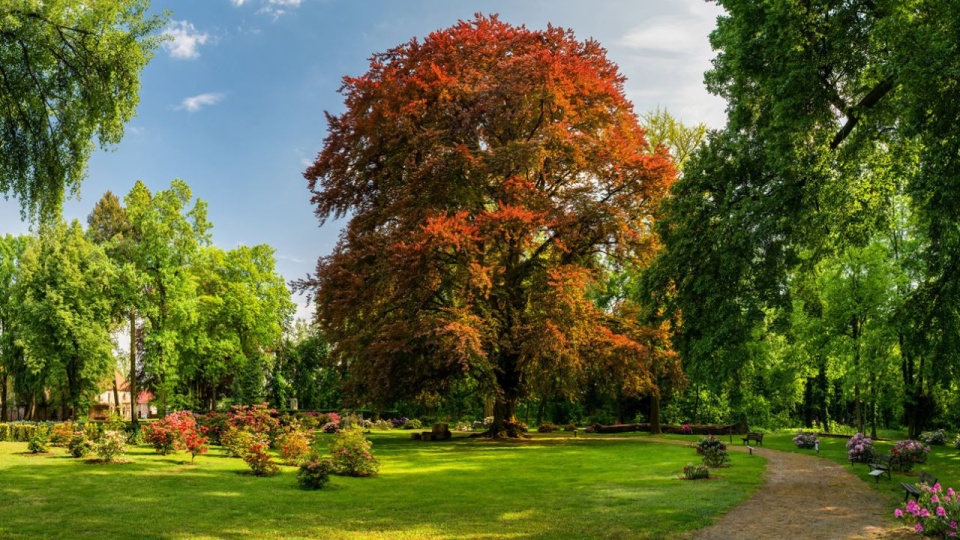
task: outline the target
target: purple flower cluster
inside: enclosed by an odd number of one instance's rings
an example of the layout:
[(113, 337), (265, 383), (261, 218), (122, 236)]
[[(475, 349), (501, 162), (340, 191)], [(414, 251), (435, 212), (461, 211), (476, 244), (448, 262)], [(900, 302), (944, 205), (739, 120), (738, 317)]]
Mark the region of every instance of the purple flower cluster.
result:
[(873, 440), (862, 433), (857, 433), (847, 442), (846, 447), (848, 451), (848, 459), (852, 462), (866, 462), (873, 456)]

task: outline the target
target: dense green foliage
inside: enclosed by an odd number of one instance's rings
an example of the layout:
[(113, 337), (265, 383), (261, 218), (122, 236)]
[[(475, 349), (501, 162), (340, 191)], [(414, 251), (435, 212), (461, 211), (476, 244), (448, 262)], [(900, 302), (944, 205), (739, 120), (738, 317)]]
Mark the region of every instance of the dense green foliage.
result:
[(701, 149), (688, 160), (658, 229), (666, 248), (651, 277), (651, 288), (682, 314), (684, 327), (675, 339), (692, 382), (729, 405), (726, 415), (745, 424), (788, 424), (796, 418), (809, 426), (817, 420), (866, 426), (905, 424), (914, 436), (930, 421), (953, 424), (960, 323), (955, 307), (960, 300), (956, 271), (960, 247), (957, 183), (960, 149), (956, 120), (960, 115), (960, 75), (955, 68), (960, 11), (956, 3), (925, 0), (766, 2), (720, 0), (726, 11), (710, 38), (718, 53), (706, 78), (708, 89), (728, 101), (727, 127), (709, 134)]
[[(89, 215), (86, 232), (79, 223), (42, 223), (34, 236), (0, 238), (0, 370), (3, 412), (13, 405), (24, 408), (27, 419), (40, 416), (77, 417), (85, 413), (121, 364), (135, 395), (144, 387), (155, 394), (161, 412), (174, 405), (212, 409), (225, 399), (247, 404), (263, 401), (277, 352), (281, 348), (295, 308), (285, 283), (276, 271), (273, 250), (264, 245), (223, 250), (210, 245), (205, 202), (193, 199), (190, 187), (176, 179), (168, 189), (153, 193), (138, 181), (123, 203), (108, 192)], [(121, 328), (130, 330), (131, 360), (115, 358), (110, 335)], [(302, 376), (311, 377), (307, 366)]]
[(50, 218), (58, 217), (66, 188), (76, 189), (85, 175), (86, 164), (96, 139), (101, 146), (118, 143), (123, 136), (125, 123), (133, 116), (139, 100), (140, 74), (162, 39), (155, 32), (165, 23), (165, 16), (146, 16), (150, 0), (103, 0), (81, 5), (73, 0), (7, 0), (0, 8), (0, 169), (0, 192), (19, 198), (24, 211)]

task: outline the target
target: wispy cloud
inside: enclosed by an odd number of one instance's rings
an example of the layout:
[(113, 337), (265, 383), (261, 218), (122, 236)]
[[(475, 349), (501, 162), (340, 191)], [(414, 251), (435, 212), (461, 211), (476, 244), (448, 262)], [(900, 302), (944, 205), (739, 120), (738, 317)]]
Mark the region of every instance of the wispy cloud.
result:
[(191, 113), (199, 111), (205, 107), (219, 103), (226, 96), (222, 93), (205, 93), (185, 98), (177, 105), (172, 108), (175, 110), (184, 110)]
[(256, 12), (258, 14), (268, 15), (276, 19), (293, 9), (299, 8), (303, 0), (231, 0), (231, 2), (236, 8), (245, 5), (257, 4), (261, 6)]
[(174, 21), (165, 29), (164, 34), (170, 38), (163, 42), (163, 48), (167, 50), (171, 57), (175, 59), (194, 59), (200, 57), (199, 47), (207, 43), (210, 39), (209, 34), (198, 32), (192, 23), (185, 21)]

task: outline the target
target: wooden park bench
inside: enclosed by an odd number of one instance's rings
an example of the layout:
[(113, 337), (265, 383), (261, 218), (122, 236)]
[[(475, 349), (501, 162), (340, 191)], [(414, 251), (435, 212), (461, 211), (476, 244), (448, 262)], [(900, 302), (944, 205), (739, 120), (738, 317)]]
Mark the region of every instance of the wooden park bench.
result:
[(749, 446), (750, 441), (755, 441), (762, 446), (763, 433), (749, 433), (744, 437), (742, 439), (744, 444)]
[(905, 497), (904, 502), (907, 502), (911, 496), (918, 500), (921, 492), (920, 484), (925, 484), (928, 486), (932, 486), (937, 483), (937, 478), (925, 472), (921, 472), (917, 484), (909, 484), (901, 481), (901, 485), (905, 491)]
[(878, 485), (879, 482), (879, 477), (885, 474), (892, 480), (892, 476), (891, 471), (894, 465), (892, 456), (885, 454), (875, 454), (870, 457), (868, 463), (872, 470), (868, 474), (874, 477)]

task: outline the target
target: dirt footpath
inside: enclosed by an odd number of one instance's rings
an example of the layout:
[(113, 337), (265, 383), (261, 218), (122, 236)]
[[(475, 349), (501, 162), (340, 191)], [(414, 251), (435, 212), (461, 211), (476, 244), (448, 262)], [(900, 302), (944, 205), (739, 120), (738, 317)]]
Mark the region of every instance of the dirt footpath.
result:
[[(916, 534), (899, 526), (894, 520), (889, 502), (845, 467), (824, 459), (756, 447), (753, 452), (768, 459), (764, 485), (752, 497), (723, 516), (713, 525), (695, 532), (687, 538), (699, 540), (747, 539), (760, 540), (789, 539), (793, 540), (894, 539), (919, 538)], [(730, 445), (731, 450), (744, 450), (744, 448)]]

